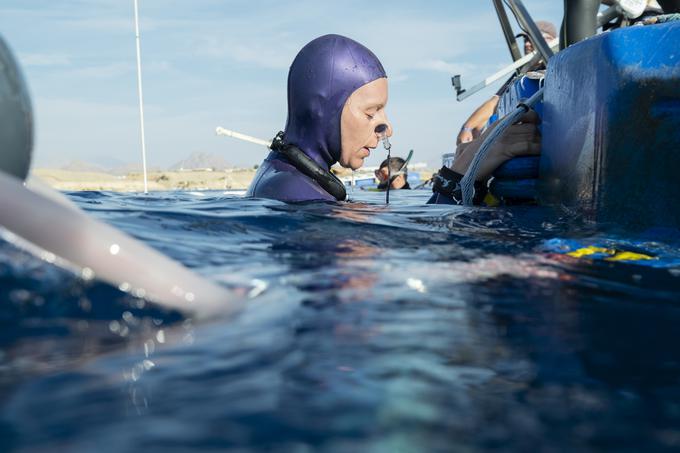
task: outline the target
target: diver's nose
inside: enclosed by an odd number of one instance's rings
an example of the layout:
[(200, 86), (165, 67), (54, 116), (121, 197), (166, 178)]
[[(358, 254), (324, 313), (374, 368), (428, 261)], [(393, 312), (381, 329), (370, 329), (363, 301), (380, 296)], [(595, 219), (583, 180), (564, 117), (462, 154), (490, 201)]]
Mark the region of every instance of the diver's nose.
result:
[(387, 137), (391, 137), (393, 133), (392, 127), (390, 122), (385, 117), (384, 122), (375, 127), (375, 133), (380, 136), (386, 135)]

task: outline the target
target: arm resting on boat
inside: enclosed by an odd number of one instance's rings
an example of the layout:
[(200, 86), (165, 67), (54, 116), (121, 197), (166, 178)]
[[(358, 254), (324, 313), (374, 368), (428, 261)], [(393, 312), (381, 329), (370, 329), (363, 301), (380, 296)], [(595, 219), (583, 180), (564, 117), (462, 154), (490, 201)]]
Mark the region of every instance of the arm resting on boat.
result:
[[(482, 164), (477, 176), (477, 180), (487, 180), (493, 171), (506, 161), (514, 157), (522, 155), (540, 155), (541, 138), (538, 126), (540, 119), (534, 111), (530, 111), (523, 116), (519, 122), (510, 126), (498, 139), (493, 145), (489, 154)], [(472, 142), (460, 144), (457, 148), (455, 159), (450, 169), (464, 175), (478, 150), (485, 138), (497, 126), (495, 124), (490, 127), (478, 138)]]

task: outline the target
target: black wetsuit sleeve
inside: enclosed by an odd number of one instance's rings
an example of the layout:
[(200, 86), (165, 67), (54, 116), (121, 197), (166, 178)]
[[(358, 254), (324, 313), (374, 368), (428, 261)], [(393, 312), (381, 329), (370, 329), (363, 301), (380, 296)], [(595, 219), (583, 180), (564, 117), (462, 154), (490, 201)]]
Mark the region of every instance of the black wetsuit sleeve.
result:
[[(433, 204), (463, 204), (462, 190), (460, 183), (464, 176), (452, 170), (447, 167), (443, 166), (433, 178), (433, 191), (434, 195), (428, 203)], [(482, 204), (487, 191), (485, 182), (476, 181), (474, 185), (475, 192), (473, 200), (473, 204), (478, 205)]]

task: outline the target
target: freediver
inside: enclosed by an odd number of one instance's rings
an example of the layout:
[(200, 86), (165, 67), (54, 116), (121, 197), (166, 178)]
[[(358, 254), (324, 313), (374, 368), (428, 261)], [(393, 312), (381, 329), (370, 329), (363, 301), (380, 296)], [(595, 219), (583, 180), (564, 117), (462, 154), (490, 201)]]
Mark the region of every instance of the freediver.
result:
[[(325, 201), (342, 201), (347, 197), (342, 182), (330, 172), (330, 167), (337, 162), (343, 167), (355, 170), (363, 166), (364, 160), (381, 142), (388, 147), (387, 137), (392, 136), (392, 127), (386, 116), (385, 108), (388, 100), (387, 76), (382, 64), (372, 51), (361, 44), (344, 36), (330, 34), (316, 38), (302, 48), (291, 65), (288, 77), (288, 116), (285, 129), (276, 136), (271, 145), (271, 151), (259, 168), (247, 192), (247, 196), (274, 199), (289, 202), (318, 200)], [(537, 150), (535, 145), (536, 119), (529, 116), (522, 125), (510, 127), (497, 143), (504, 146), (494, 146), (485, 162), (498, 165), (516, 155), (529, 154)], [(462, 163), (470, 164), (472, 152), (480, 146), (473, 141), (463, 148), (455, 171), (465, 173)], [(487, 163), (480, 174), (486, 171)]]
[(392, 136), (392, 129), (384, 111), (388, 98), (386, 73), (378, 58), (368, 49), (357, 42), (343, 36), (330, 34), (315, 39), (303, 47), (292, 63), (288, 77), (288, 115), (285, 130), (277, 135), (272, 144), (272, 150), (260, 167), (247, 192), (248, 196), (290, 201), (325, 200), (329, 201), (344, 200), (346, 196), (342, 182), (330, 173), (330, 167), (337, 162), (343, 167), (355, 170), (361, 167), (372, 150), (377, 147), (381, 136)]

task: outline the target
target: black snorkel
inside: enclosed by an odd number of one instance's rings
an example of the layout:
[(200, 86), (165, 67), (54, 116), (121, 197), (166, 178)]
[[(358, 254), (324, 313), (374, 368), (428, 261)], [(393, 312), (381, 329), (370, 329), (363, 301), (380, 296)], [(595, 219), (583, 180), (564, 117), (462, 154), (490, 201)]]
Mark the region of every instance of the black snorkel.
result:
[[(413, 155), (414, 151), (411, 149), (408, 154), (407, 157), (401, 167), (399, 168), (398, 173), (401, 174), (404, 172), (408, 165)], [(399, 175), (394, 175), (397, 176)]]
[(295, 145), (287, 144), (283, 141), (284, 132), (280, 131), (272, 141), (270, 148), (271, 149), (284, 155), (287, 159), (296, 169), (316, 182), (327, 192), (334, 197), (338, 201), (345, 201), (347, 197), (346, 190), (343, 183), (334, 175), (329, 171), (322, 167), (315, 161)]

